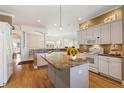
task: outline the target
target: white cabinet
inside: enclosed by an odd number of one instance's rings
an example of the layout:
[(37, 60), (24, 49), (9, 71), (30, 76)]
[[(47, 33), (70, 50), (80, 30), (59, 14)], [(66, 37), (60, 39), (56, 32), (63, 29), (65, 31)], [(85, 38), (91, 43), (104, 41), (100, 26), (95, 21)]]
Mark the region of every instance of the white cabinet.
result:
[(92, 44), (93, 42), (93, 27), (91, 27), (87, 29), (87, 44)]
[(88, 28), (86, 32), (87, 32), (86, 36), (87, 34), (87, 40), (86, 38), (87, 44), (100, 44), (100, 26), (98, 25), (96, 26), (95, 26)]
[(110, 33), (111, 35), (110, 31), (111, 33), (110, 28), (110, 24), (103, 24), (102, 26), (101, 24), (100, 36), (101, 40), (101, 44), (110, 44), (111, 43), (110, 38)]
[(121, 73), (122, 75), (121, 70), (121, 60), (120, 59), (116, 59), (112, 58), (114, 59), (110, 59), (109, 64), (109, 75), (113, 77), (117, 78), (121, 80), (122, 78)]
[(77, 31), (77, 37), (79, 46), (82, 42), (81, 37), (82, 39), (82, 32), (81, 31)]
[(78, 43), (79, 45), (82, 44), (86, 44), (87, 42), (87, 31), (85, 30), (80, 30), (82, 31), (78, 31), (77, 34)]
[(96, 25), (98, 26), (94, 26), (93, 31), (93, 40), (95, 41), (94, 44), (100, 44), (100, 25)]
[(104, 73), (102, 74), (107, 74), (108, 76), (108, 63), (106, 59), (107, 58), (99, 57), (99, 72)]
[(114, 78), (121, 80), (122, 79), (121, 66), (121, 60), (122, 62), (121, 58), (115, 58), (111, 57), (99, 56), (99, 72), (103, 73), (104, 74), (108, 75)]
[(81, 44), (87, 44), (87, 30), (82, 30), (81, 33)]
[(122, 42), (122, 21), (114, 21), (116, 22), (112, 22), (111, 25), (111, 40), (112, 44), (121, 44)]
[(80, 31), (78, 31), (78, 40), (79, 44), (86, 44), (90, 45), (97, 44), (121, 44), (122, 42), (122, 21), (115, 21), (115, 22), (104, 24), (94, 26), (90, 27), (86, 30)]
[(0, 86), (3, 85), (4, 78), (3, 74), (4, 76), (4, 70), (3, 72), (4, 67), (2, 66), (4, 66), (3, 61), (4, 63), (3, 51), (4, 53), (3, 49), (4, 45), (3, 47), (3, 34), (1, 30), (0, 32)]

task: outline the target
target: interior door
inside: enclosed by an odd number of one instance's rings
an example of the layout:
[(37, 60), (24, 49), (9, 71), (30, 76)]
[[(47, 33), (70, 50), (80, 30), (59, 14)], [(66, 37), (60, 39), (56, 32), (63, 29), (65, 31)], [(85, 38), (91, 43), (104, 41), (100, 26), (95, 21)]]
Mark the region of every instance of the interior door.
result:
[(2, 31), (0, 31), (0, 85), (4, 84), (3, 83), (3, 53), (2, 55), (3, 51), (3, 38)]

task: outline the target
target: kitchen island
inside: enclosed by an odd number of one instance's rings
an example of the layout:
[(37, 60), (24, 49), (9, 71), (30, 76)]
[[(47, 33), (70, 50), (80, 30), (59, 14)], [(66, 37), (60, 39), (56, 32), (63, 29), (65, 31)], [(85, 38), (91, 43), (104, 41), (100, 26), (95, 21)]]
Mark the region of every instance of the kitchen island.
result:
[(48, 76), (49, 78), (56, 88), (87, 88), (89, 85), (88, 67), (88, 64), (87, 59), (79, 57), (74, 61), (70, 60), (66, 54), (65, 52), (54, 52), (50, 54), (48, 54), (44, 57), (43, 57), (48, 63)]

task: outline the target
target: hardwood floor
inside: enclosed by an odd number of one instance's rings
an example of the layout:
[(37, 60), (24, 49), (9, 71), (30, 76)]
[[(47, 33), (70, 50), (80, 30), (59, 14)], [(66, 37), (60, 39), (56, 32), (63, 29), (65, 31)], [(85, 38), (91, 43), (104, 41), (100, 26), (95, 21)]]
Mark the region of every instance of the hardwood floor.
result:
[[(14, 60), (14, 72), (12, 76), (8, 82), (9, 83), (5, 86), (3, 87), (8, 88), (52, 88), (54, 87), (48, 78), (47, 69), (47, 67), (43, 67), (37, 70), (34, 70), (32, 63), (29, 64), (17, 65), (19, 60), (19, 58), (16, 60)], [(120, 88), (124, 87), (124, 86), (121, 86), (121, 84), (117, 82), (102, 76), (96, 74), (91, 72), (89, 72), (89, 87), (92, 88)]]

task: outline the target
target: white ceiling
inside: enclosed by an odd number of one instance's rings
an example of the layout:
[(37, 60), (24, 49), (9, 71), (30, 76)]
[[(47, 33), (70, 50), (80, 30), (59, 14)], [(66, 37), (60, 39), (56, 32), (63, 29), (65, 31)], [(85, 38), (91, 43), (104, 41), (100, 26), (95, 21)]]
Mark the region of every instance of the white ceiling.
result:
[[(62, 21), (63, 31), (59, 31), (58, 27), (56, 26), (54, 26), (54, 24), (58, 24), (59, 26), (59, 5), (38, 5), (40, 6), (32, 5), (13, 5), (6, 5), (2, 6), (1, 4), (0, 9), (0, 11), (8, 13), (15, 15), (15, 18), (13, 18), (13, 24), (20, 24), (38, 26), (48, 29), (47, 33), (50, 35), (58, 36), (63, 35), (69, 36), (67, 35), (74, 36), (76, 34), (76, 30), (80, 29), (79, 28), (78, 22), (79, 23), (81, 22), (77, 19), (80, 17), (82, 18), (82, 22), (98, 15), (102, 14), (102, 13), (117, 7), (119, 6), (112, 5), (106, 6), (108, 5), (63, 5), (62, 8)], [(41, 21), (39, 24), (37, 21), (39, 18)]]

